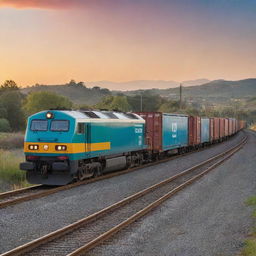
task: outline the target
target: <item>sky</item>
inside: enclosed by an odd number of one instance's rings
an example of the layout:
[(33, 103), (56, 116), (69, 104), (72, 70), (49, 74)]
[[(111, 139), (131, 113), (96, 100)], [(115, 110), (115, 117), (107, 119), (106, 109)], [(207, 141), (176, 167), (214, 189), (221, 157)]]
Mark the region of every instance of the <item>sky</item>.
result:
[(203, 78), (213, 80), (218, 79), (237, 80), (256, 76), (256, 0), (250, 0), (82, 0), (0, 0), (0, 83), (7, 79), (11, 79), (21, 86), (37, 84), (60, 84), (68, 82), (72, 79), (79, 81), (100, 81), (105, 80), (117, 82), (136, 80), (169, 80), (180, 81)]

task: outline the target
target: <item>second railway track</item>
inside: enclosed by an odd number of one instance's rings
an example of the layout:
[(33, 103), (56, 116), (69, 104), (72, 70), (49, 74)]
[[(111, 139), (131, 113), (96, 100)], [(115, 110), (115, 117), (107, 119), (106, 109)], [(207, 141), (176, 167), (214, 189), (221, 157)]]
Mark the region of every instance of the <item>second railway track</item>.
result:
[(207, 160), (184, 171), (132, 195), (85, 218), (56, 231), (2, 254), (2, 256), (19, 255), (38, 255), (42, 256), (51, 255), (70, 255), (68, 256), (82, 255), (100, 244), (150, 211), (175, 194), (179, 191), (195, 181), (219, 165), (226, 160), (236, 152), (243, 147), (246, 142), (246, 137), (238, 145)]

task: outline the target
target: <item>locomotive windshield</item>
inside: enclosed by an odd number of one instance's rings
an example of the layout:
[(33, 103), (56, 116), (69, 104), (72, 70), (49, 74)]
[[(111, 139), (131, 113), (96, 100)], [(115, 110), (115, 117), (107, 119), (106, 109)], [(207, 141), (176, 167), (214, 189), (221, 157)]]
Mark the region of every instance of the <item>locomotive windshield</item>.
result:
[(68, 131), (69, 129), (69, 121), (67, 120), (53, 120), (51, 123), (50, 130), (53, 131)]
[(48, 127), (48, 123), (47, 120), (32, 120), (31, 125), (31, 127), (30, 127), (32, 131), (47, 131)]

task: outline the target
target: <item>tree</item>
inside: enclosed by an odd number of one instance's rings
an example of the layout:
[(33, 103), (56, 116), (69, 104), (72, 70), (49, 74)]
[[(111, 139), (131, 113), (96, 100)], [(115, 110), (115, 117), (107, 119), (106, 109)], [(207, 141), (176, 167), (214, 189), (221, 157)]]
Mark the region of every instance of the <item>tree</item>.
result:
[(113, 110), (124, 111), (124, 112), (132, 110), (131, 109), (131, 107), (128, 102), (126, 96), (114, 96), (110, 95), (103, 98), (102, 101), (95, 105), (95, 108), (102, 109)]
[(68, 82), (68, 86), (76, 86), (77, 85), (74, 79), (71, 79), (69, 83)]
[(0, 118), (0, 132), (10, 132), (11, 130), (11, 128), (8, 120), (3, 118)]
[(95, 108), (101, 109), (105, 109), (110, 110), (110, 107), (112, 102), (114, 98), (115, 97), (111, 95), (107, 95), (109, 96), (106, 96), (103, 98), (102, 99), (100, 102), (95, 105)]
[(27, 96), (26, 103), (24, 104), (24, 108), (28, 114), (32, 114), (43, 110), (54, 109), (68, 109), (72, 108), (72, 102), (67, 98), (63, 96), (60, 96), (55, 93), (46, 91), (39, 91), (41, 92), (36, 92), (32, 93)]
[(6, 118), (9, 122), (12, 129), (12, 130), (16, 131), (20, 130), (24, 128), (25, 124), (24, 114), (22, 110), (22, 96), (20, 92), (18, 91), (7, 91), (0, 96), (0, 101), (3, 107), (6, 111)]
[(7, 111), (2, 102), (0, 102), (0, 118), (7, 118)]
[(110, 109), (115, 110), (122, 111), (126, 112), (131, 110), (131, 106), (129, 104), (127, 100), (127, 97), (125, 96), (115, 96), (112, 102), (111, 101)]
[(7, 91), (15, 91), (19, 90), (19, 89), (16, 83), (12, 80), (6, 80), (3, 85), (0, 86), (0, 94), (2, 94)]
[(80, 81), (82, 82), (78, 82), (77, 85), (78, 87), (82, 87), (86, 88), (85, 84), (83, 83), (85, 82)]
[(141, 111), (141, 100), (142, 102), (142, 111), (157, 111), (161, 105), (161, 104), (165, 102), (165, 101), (161, 96), (157, 95), (147, 92), (141, 92), (141, 95), (129, 96), (127, 98), (133, 112)]
[(170, 101), (163, 103), (158, 110), (158, 111), (168, 113), (173, 113), (178, 111), (179, 109), (179, 102), (175, 101)]

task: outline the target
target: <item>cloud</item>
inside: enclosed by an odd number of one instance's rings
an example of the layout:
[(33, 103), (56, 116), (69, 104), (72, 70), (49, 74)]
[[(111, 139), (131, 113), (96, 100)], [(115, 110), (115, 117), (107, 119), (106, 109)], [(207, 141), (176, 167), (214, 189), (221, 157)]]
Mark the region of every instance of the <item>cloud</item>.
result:
[(63, 9), (73, 7), (79, 7), (79, 6), (88, 4), (93, 2), (94, 0), (88, 1), (90, 0), (0, 0), (0, 8), (3, 7), (7, 7), (20, 8), (24, 9), (25, 8), (30, 8), (49, 9)]

